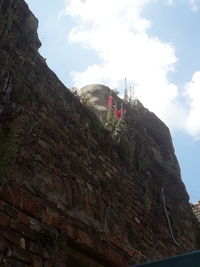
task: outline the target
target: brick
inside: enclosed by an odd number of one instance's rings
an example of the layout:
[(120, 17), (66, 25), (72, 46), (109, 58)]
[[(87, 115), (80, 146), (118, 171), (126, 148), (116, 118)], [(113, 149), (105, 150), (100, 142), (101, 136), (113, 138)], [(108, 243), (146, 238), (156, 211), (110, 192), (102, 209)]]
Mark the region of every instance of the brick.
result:
[(7, 240), (13, 244), (18, 245), (16, 246), (20, 246), (20, 241), (21, 237), (20, 234), (17, 233), (9, 229), (4, 229), (4, 231), (2, 233), (3, 237)]
[(45, 260), (44, 267), (53, 267), (51, 262), (49, 260)]
[(1, 241), (0, 239), (0, 253), (4, 252), (7, 246), (5, 241)]
[(89, 247), (92, 247), (93, 245), (93, 239), (92, 241), (91, 236), (89, 236), (86, 232), (80, 231), (78, 231), (77, 234), (78, 238), (77, 239), (78, 242), (85, 245)]
[(1, 201), (0, 202), (0, 211), (4, 211), (5, 210), (5, 206), (6, 206), (5, 202)]
[(12, 229), (16, 232), (18, 232), (21, 236), (29, 239), (34, 241), (36, 238), (36, 231), (30, 228), (23, 224), (19, 223), (20, 222), (16, 220), (12, 220), (11, 223), (11, 229)]
[(30, 265), (25, 263), (22, 261), (21, 261), (14, 259), (8, 259), (7, 263), (8, 265), (6, 266), (19, 267), (28, 267), (29, 266), (30, 267)]
[(33, 256), (32, 257), (32, 266), (35, 267), (43, 267), (43, 258), (41, 257), (39, 257), (35, 255)]
[(34, 254), (41, 256), (44, 258), (49, 259), (49, 254), (46, 249), (42, 248), (40, 244), (39, 243), (35, 243), (30, 241), (29, 244), (29, 251)]
[(116, 264), (116, 266), (127, 266), (127, 262), (126, 261), (123, 257), (123, 256), (118, 253), (116, 253), (118, 252), (110, 248), (107, 248), (107, 257), (109, 260), (110, 261)]
[(18, 247), (13, 247), (13, 252), (12, 250), (13, 256), (13, 257), (20, 261), (22, 261), (27, 264), (31, 264), (31, 254), (24, 250)]
[(21, 190), (17, 187), (13, 185), (9, 184), (4, 186), (1, 192), (1, 197), (5, 203), (6, 202), (12, 204), (14, 206), (19, 206), (20, 204), (21, 194)]
[(123, 244), (122, 240), (117, 239), (115, 236), (108, 236), (106, 240), (107, 242), (115, 246), (116, 247), (121, 249)]
[(43, 222), (47, 225), (51, 226), (54, 225), (58, 226), (59, 224), (59, 217), (58, 213), (49, 208), (46, 208), (46, 209), (43, 214)]
[(2, 212), (0, 212), (0, 226), (3, 227), (9, 226), (10, 222), (10, 217), (5, 214)]
[(46, 208), (44, 204), (40, 201), (40, 199), (29, 194), (25, 193), (23, 193), (22, 202), (22, 207), (24, 211), (25, 211), (33, 217), (40, 219), (42, 219), (42, 214), (43, 212)]
[(17, 214), (17, 220), (22, 223), (28, 226), (29, 224), (29, 216), (19, 211)]
[(16, 218), (17, 214), (17, 212), (15, 208), (13, 206), (7, 205), (5, 209), (5, 211), (10, 217), (15, 218)]

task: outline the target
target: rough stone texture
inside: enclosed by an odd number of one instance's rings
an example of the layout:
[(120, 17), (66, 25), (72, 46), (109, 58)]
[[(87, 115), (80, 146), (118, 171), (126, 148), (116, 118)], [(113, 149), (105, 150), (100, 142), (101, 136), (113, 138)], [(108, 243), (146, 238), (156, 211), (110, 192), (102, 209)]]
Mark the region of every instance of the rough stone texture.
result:
[(78, 94), (82, 100), (82, 102), (87, 104), (88, 103), (95, 108), (93, 110), (96, 115), (100, 120), (104, 120), (106, 116), (107, 112), (107, 107), (106, 109), (108, 97), (110, 95), (110, 91), (109, 87), (99, 84), (91, 84), (93, 85), (88, 85), (84, 87), (79, 90)]
[[(153, 114), (141, 106), (137, 107), (127, 107), (126, 121), (128, 128), (125, 141), (120, 144), (112, 140), (110, 132), (103, 129), (96, 116), (65, 88), (53, 72), (49, 69), (37, 50), (40, 45), (36, 32), (37, 21), (23, 0), (0, 0), (0, 152), (0, 249), (2, 266), (88, 266), (114, 266), (119, 267), (193, 250), (199, 248), (199, 227), (188, 201), (188, 196), (181, 180), (179, 167), (174, 152), (169, 131), (165, 125)], [(161, 191), (164, 187), (166, 204), (174, 235), (180, 247), (172, 241), (164, 210)], [(130, 146), (128, 151), (126, 141)]]
[(192, 208), (194, 213), (196, 216), (198, 221), (200, 222), (200, 201), (199, 201), (196, 203), (192, 204)]

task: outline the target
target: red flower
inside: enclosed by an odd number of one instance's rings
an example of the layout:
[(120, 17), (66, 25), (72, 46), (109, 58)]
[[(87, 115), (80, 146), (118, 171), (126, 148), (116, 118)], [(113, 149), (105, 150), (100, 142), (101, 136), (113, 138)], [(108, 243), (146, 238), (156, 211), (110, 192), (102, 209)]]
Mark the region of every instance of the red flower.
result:
[(117, 119), (121, 118), (123, 111), (120, 109), (116, 109), (115, 112), (115, 116)]

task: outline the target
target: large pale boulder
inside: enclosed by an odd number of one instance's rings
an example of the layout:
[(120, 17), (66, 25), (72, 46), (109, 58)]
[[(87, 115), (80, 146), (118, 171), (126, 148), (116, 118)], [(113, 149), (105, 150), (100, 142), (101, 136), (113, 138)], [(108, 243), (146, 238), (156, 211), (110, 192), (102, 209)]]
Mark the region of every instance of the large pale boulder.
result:
[[(84, 101), (88, 103), (94, 107), (94, 111), (97, 116), (100, 120), (104, 119), (107, 113), (107, 103), (108, 97), (110, 94), (111, 90), (109, 87), (99, 84), (91, 84), (93, 85), (88, 85), (84, 87), (79, 90), (78, 94), (81, 98), (83, 102)], [(112, 93), (113, 94), (114, 94), (113, 90)]]

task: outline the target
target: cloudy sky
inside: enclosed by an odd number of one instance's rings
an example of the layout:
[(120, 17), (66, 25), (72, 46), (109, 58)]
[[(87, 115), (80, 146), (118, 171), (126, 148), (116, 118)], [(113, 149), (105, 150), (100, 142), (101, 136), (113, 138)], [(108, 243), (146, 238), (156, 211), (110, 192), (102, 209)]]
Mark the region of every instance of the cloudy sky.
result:
[(200, 168), (199, 164), (200, 150), (200, 60), (200, 36), (199, 32), (200, 18), (200, 0), (55, 0), (26, 0), (30, 8), (39, 20), (39, 35), (42, 45), (40, 52), (47, 60), (48, 64), (55, 72), (67, 87), (77, 86), (79, 88), (90, 83), (102, 83), (112, 88), (118, 88), (122, 93), (124, 86), (124, 77), (128, 79), (128, 85), (134, 88), (135, 94), (148, 109), (152, 111), (167, 124), (171, 131), (176, 152), (181, 167), (183, 179), (191, 198), (194, 203), (200, 199)]

